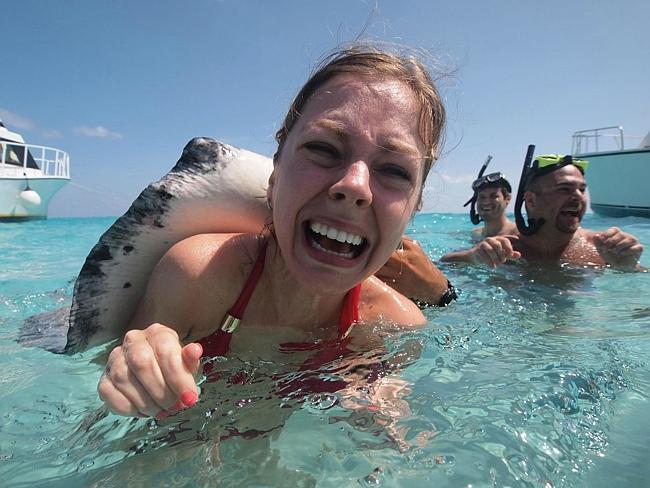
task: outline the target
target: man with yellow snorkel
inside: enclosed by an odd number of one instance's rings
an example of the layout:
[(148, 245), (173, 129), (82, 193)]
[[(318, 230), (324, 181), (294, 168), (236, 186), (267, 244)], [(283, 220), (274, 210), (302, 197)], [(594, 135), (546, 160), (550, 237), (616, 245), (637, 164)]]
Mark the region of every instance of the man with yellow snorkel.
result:
[[(488, 237), (470, 249), (453, 252), (443, 256), (442, 261), (458, 261), (482, 263), (495, 267), (508, 261), (522, 258), (531, 263), (549, 264), (553, 263), (592, 266), (610, 266), (625, 270), (640, 269), (638, 262), (644, 248), (636, 237), (615, 227), (602, 232), (596, 232), (581, 228), (580, 224), (587, 208), (585, 171), (589, 162), (575, 159), (568, 155), (544, 155), (533, 158), (534, 146), (529, 146), (519, 186), (515, 207), (518, 235)], [(528, 223), (523, 216), (520, 209), (525, 202)]]

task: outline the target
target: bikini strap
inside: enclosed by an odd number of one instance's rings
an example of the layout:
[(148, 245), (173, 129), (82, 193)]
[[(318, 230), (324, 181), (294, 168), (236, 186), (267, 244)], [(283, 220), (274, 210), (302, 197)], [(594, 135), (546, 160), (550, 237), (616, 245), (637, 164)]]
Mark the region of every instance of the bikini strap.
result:
[(339, 318), (339, 340), (345, 339), (349, 334), (354, 324), (359, 322), (359, 309), (361, 290), (361, 283), (359, 283), (346, 294)]
[[(256, 261), (239, 296), (234, 304), (225, 316), (219, 328), (216, 332), (198, 341), (203, 346), (203, 357), (223, 356), (228, 352), (232, 334), (242, 320), (243, 314), (248, 304), (263, 271), (265, 262), (266, 250), (268, 241), (264, 240), (260, 247), (260, 251)], [(204, 371), (211, 371), (211, 366), (206, 364)]]
[(261, 275), (264, 269), (268, 240), (264, 240), (261, 246), (257, 259), (251, 272), (239, 296), (224, 318), (220, 327), (224, 332), (231, 333), (235, 330), (241, 321), (245, 310), (255, 289)]

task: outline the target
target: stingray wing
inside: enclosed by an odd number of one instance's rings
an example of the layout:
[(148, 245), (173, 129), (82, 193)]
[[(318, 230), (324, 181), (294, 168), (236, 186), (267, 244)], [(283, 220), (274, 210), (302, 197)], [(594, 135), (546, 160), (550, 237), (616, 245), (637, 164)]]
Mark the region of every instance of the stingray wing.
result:
[(122, 336), (126, 330), (145, 289), (153, 268), (168, 249), (177, 242), (187, 237), (201, 233), (258, 232), (270, 221), (270, 214), (266, 206), (266, 188), (273, 164), (269, 158), (206, 138), (195, 138), (187, 144), (180, 159), (171, 171), (158, 181), (146, 187), (131, 206), (101, 237), (88, 256), (76, 280), (70, 313), (65, 353), (73, 353)]

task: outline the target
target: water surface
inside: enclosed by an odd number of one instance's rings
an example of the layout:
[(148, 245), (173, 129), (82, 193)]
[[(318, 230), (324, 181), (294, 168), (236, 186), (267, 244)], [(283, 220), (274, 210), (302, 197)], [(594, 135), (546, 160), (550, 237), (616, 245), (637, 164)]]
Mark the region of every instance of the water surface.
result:
[[(387, 340), (388, 352), (372, 351), (347, 358), (368, 368), (343, 368), (340, 363), (324, 364), (314, 371), (304, 367), (304, 358), (288, 354), (280, 361), (232, 357), (218, 364), (222, 376), (202, 385), (203, 392), (199, 406), (162, 421), (122, 418), (104, 412), (95, 390), (103, 365), (93, 361), (97, 351), (65, 357), (17, 343), (24, 318), (69, 305), (74, 279), (93, 244), (113, 219), (92, 219), (58, 219), (0, 226), (0, 481), (3, 486), (212, 486), (219, 481), (225, 486), (575, 486), (644, 486), (650, 474), (645, 456), (650, 436), (648, 415), (650, 340), (650, 274), (570, 268), (554, 272), (517, 267), (494, 270), (452, 264), (442, 267), (460, 291), (460, 299), (447, 309), (427, 309), (428, 326), (418, 332), (393, 336)], [(465, 215), (429, 214), (416, 217), (411, 230), (434, 260), (449, 250), (466, 246), (471, 225)], [(377, 400), (372, 383), (348, 393), (315, 391), (312, 379), (319, 378), (320, 391), (342, 379), (363, 386), (363, 379), (378, 372), (373, 365), (383, 361), (386, 390), (395, 397), (383, 403)], [(606, 219), (589, 215), (584, 226), (600, 230), (615, 224), (638, 236), (650, 247), (650, 221), (639, 219)], [(647, 251), (641, 262), (650, 268)]]

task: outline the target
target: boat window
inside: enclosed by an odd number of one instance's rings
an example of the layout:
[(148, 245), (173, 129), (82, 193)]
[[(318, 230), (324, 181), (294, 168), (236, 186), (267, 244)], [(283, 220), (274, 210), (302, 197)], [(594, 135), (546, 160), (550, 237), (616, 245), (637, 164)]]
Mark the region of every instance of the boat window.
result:
[[(23, 164), (25, 153), (26, 147), (3, 142), (2, 144), (5, 155), (5, 163), (10, 165), (19, 166), (23, 166)], [(29, 150), (27, 150), (27, 168), (40, 169)]]

